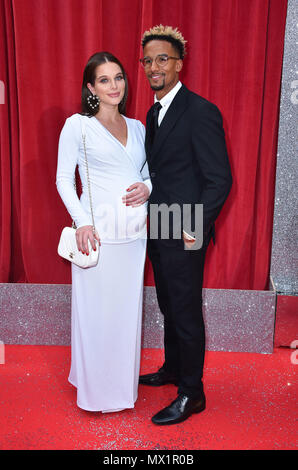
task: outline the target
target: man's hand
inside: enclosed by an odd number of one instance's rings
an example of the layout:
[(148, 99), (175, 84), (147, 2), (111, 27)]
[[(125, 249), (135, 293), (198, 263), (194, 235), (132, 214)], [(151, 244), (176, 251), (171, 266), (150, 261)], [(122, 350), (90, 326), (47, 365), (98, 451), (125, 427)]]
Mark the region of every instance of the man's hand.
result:
[(141, 182), (137, 182), (129, 186), (130, 187), (126, 190), (131, 194), (128, 194), (122, 197), (122, 199), (123, 203), (127, 206), (137, 207), (142, 205), (143, 204), (148, 200), (150, 193), (149, 189), (148, 188), (145, 184)]
[(187, 248), (191, 249), (193, 246), (196, 240), (195, 238), (187, 234), (183, 230), (183, 240), (186, 248)]

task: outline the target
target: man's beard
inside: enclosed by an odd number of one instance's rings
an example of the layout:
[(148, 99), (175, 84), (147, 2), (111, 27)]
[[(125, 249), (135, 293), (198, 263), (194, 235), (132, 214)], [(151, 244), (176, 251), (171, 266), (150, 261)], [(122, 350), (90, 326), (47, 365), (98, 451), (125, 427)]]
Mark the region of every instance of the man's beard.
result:
[(155, 91), (158, 91), (163, 89), (165, 85), (164, 82), (162, 85), (156, 86), (151, 85), (151, 89)]
[(165, 79), (164, 79), (162, 84), (160, 85), (156, 85), (158, 86), (152, 85), (150, 82), (151, 89), (155, 91), (157, 91), (162, 90), (165, 86)]

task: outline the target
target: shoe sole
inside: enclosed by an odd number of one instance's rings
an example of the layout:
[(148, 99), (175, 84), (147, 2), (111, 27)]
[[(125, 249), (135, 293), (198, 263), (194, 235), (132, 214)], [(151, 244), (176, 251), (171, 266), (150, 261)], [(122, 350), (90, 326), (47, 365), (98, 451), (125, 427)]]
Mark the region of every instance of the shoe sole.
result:
[(175, 385), (176, 386), (180, 385), (177, 383), (179, 382), (171, 382), (173, 381), (162, 383), (163, 384), (149, 383), (144, 383), (140, 381), (139, 380), (139, 384), (142, 385), (153, 386), (157, 387), (166, 385), (171, 384)]
[(189, 414), (181, 418), (174, 420), (171, 421), (157, 422), (154, 421), (154, 418), (151, 419), (152, 422), (157, 425), (166, 425), (177, 424), (184, 421), (189, 418), (192, 414), (197, 414), (205, 410), (206, 408), (206, 403), (203, 404), (205, 405), (202, 405), (197, 409), (194, 410)]

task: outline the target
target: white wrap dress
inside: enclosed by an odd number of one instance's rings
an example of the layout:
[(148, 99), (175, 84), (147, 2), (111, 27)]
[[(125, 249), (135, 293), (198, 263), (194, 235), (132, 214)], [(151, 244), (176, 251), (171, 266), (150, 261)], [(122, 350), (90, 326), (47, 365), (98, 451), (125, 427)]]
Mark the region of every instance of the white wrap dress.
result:
[[(77, 388), (77, 404), (80, 408), (91, 411), (111, 412), (133, 407), (137, 397), (140, 362), (142, 306), (143, 296), (143, 283), (146, 243), (147, 203), (135, 208), (123, 204), (122, 199), (130, 185), (136, 182), (144, 182), (151, 192), (151, 186), (144, 148), (145, 129), (141, 122), (125, 117), (127, 128), (127, 143), (125, 147), (95, 118), (74, 114), (66, 120), (59, 139), (58, 161), (56, 182), (58, 191), (69, 213), (77, 226), (92, 225), (82, 133), (82, 121), (86, 136), (86, 145), (95, 225), (101, 240), (99, 261), (96, 267), (84, 269), (72, 264), (72, 315), (71, 338), (71, 366), (68, 380)], [(82, 186), (82, 194), (79, 200), (74, 187), (74, 176), (76, 165), (78, 165)]]

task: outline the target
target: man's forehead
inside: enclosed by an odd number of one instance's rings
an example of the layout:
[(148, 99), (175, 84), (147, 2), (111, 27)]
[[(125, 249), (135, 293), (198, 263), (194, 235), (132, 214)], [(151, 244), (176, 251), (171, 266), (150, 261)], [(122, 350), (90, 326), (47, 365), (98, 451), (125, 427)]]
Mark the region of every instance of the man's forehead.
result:
[(171, 43), (167, 41), (161, 40), (150, 40), (144, 47), (144, 52), (147, 55), (151, 53), (158, 54), (168, 54), (169, 52), (173, 52), (174, 49)]

